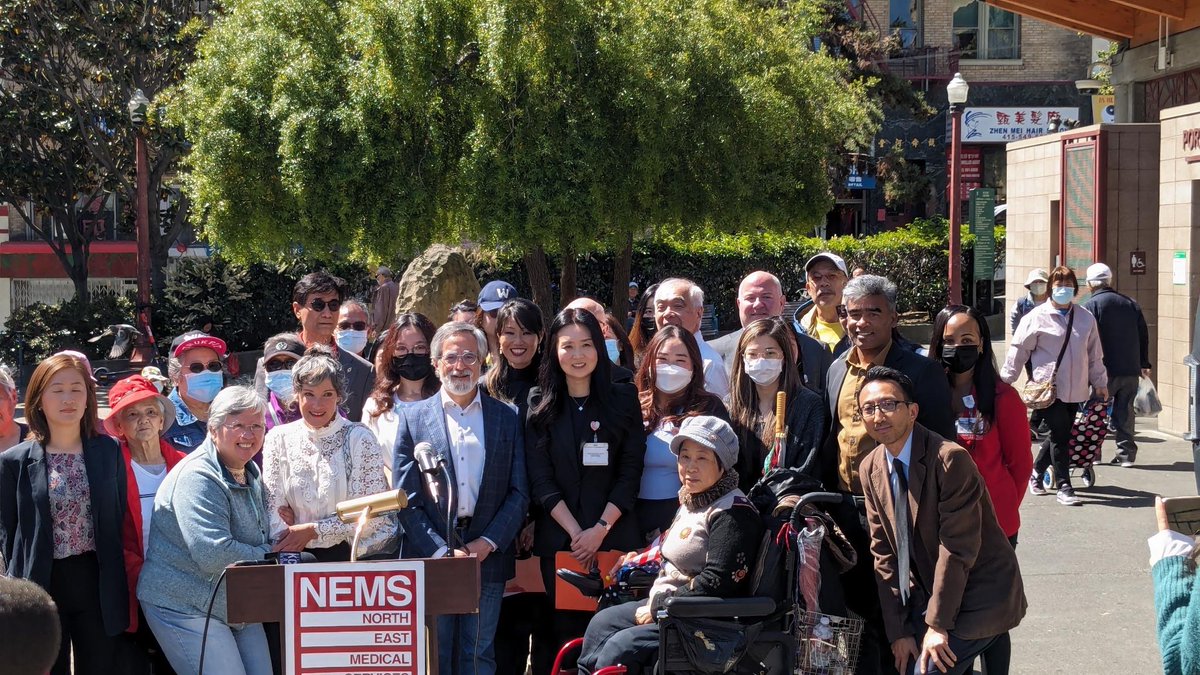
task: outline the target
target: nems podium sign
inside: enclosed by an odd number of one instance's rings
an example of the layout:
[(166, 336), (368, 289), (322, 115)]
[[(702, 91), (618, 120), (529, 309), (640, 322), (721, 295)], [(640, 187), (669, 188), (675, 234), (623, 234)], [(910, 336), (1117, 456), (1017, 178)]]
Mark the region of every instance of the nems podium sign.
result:
[(339, 563), (294, 565), (286, 566), (284, 599), (286, 619), (284, 623), (285, 671), (289, 675), (418, 675), (425, 672), (425, 612), (423, 596), (424, 568), (421, 562), (394, 561), (386, 563), (358, 564)]

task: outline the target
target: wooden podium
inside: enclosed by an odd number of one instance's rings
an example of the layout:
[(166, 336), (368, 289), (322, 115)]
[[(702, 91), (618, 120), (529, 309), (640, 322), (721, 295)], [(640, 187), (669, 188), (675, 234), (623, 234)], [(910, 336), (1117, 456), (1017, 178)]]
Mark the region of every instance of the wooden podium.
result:
[[(424, 588), (420, 589), (424, 597), (428, 643), (427, 659), (429, 664), (428, 674), (438, 673), (436, 620), (439, 615), (477, 613), (481, 584), (479, 561), (473, 557), (453, 557), (447, 558), (408, 560), (404, 562), (422, 562), (424, 566)], [(227, 615), (230, 623), (260, 623), (281, 622), (285, 619), (284, 596), (284, 565), (227, 567)], [(373, 561), (361, 561), (354, 564), (371, 565)]]

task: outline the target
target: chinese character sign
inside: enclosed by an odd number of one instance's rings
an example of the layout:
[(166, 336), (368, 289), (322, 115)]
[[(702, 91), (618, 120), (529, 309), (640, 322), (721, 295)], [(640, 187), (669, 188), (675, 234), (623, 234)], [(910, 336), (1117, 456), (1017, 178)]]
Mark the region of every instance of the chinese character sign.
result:
[(1015, 107), (993, 108), (967, 107), (963, 115), (961, 130), (961, 141), (968, 143), (1005, 143), (1039, 136), (1049, 133), (1048, 126), (1050, 119), (1056, 114), (1061, 119), (1079, 119), (1079, 107), (1047, 107), (1037, 108)]

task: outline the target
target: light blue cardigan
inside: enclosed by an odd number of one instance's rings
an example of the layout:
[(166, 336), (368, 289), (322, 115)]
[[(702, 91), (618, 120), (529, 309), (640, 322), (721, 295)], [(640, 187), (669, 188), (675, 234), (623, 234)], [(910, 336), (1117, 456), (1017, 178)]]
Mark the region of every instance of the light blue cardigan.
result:
[[(265, 492), (258, 467), (252, 462), (246, 465), (247, 486), (239, 485), (220, 462), (211, 436), (172, 469), (157, 492), (145, 562), (138, 585), (137, 596), (139, 601), (187, 614), (204, 616), (215, 583), (226, 566), (237, 561), (262, 559), (271, 548)], [(213, 618), (226, 621), (226, 594), (224, 583), (213, 604)]]

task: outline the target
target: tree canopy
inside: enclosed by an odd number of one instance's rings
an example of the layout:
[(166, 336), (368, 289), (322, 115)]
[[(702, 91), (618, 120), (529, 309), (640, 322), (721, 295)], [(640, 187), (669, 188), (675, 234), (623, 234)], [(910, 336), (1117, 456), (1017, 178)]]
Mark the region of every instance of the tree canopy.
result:
[(187, 184), (207, 236), (230, 256), (246, 259), (292, 255), (382, 257), (413, 253), (431, 242), (468, 238), (495, 246), (585, 251), (658, 227), (807, 231), (832, 206), (828, 160), (847, 146), (867, 148), (881, 114), (866, 92), (870, 83), (852, 76), (848, 63), (812, 46), (826, 19), (824, 3), (761, 3), (750, 0), (342, 0), (235, 0), (200, 43), (199, 57), (174, 98), (173, 111), (192, 143)]

